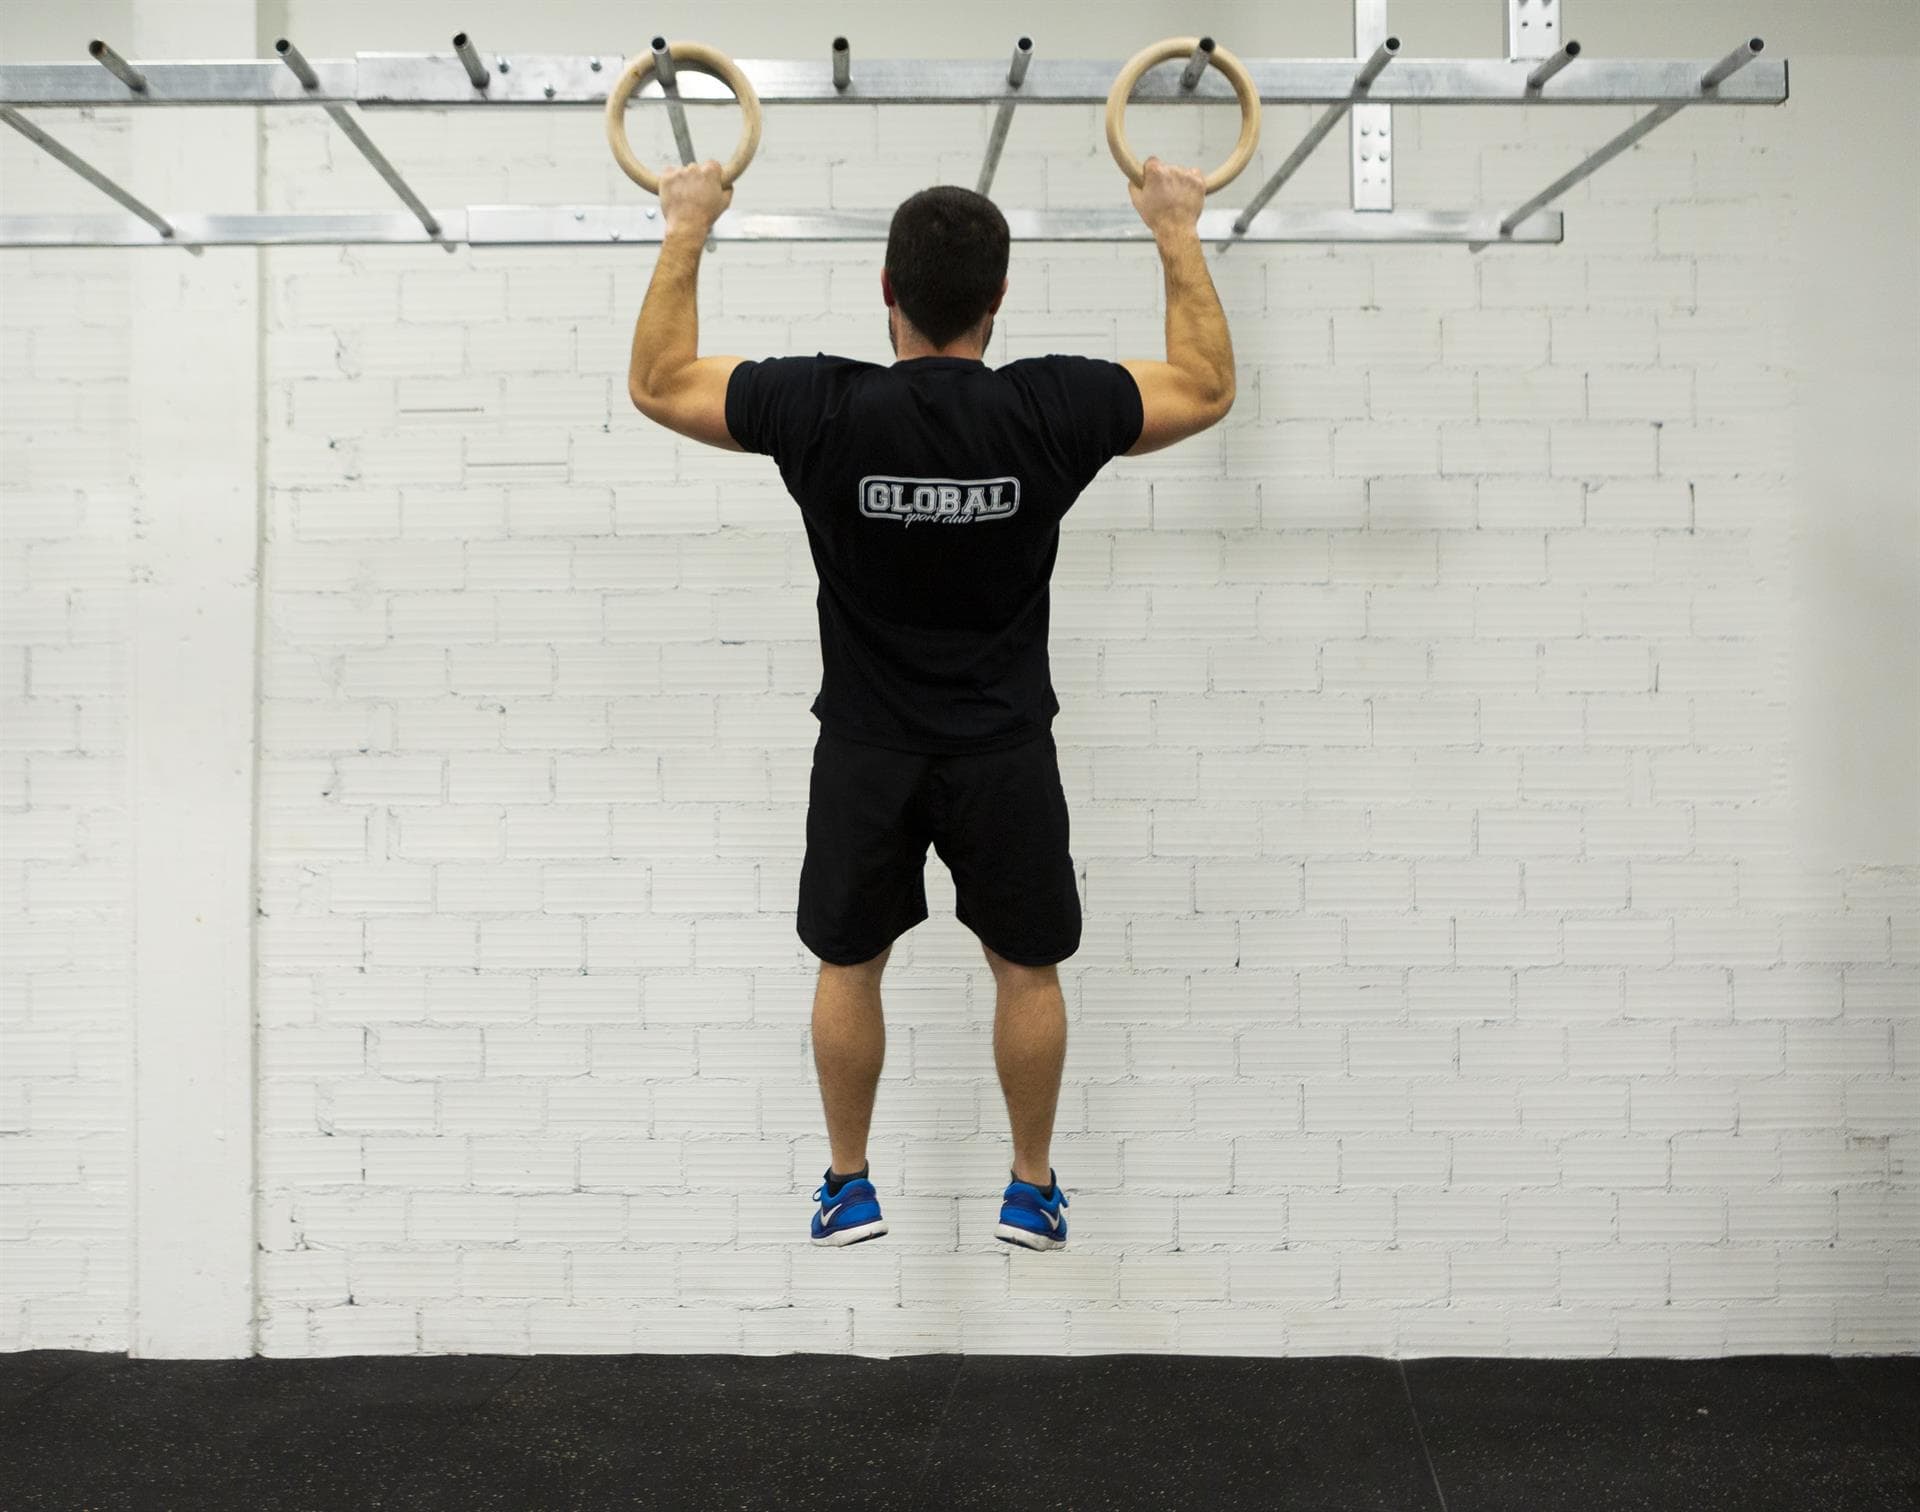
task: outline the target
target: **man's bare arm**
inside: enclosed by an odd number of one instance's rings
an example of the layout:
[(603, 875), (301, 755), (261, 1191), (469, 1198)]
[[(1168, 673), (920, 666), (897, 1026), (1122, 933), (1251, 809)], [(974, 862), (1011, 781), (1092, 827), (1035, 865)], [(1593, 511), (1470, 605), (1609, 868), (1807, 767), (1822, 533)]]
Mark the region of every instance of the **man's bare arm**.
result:
[(1229, 412), (1235, 396), (1234, 358), (1226, 318), (1207, 268), (1197, 232), (1197, 220), (1204, 197), (1204, 178), (1197, 170), (1172, 167), (1150, 157), (1143, 166), (1144, 185), (1130, 189), (1135, 204), (1152, 231), (1164, 266), (1166, 360), (1132, 359), (1121, 362), (1139, 383), (1145, 418), (1140, 438), (1126, 454), (1135, 455), (1160, 449), (1214, 425)]
[(695, 440), (723, 448), (742, 450), (725, 425), (725, 401), (729, 377), (742, 357), (698, 355), (697, 275), (702, 251), (714, 221), (730, 201), (732, 191), (720, 189), (718, 161), (662, 172), (661, 199), (667, 222), (654, 272), (634, 330), (629, 369), (629, 396), (637, 408), (649, 418)]

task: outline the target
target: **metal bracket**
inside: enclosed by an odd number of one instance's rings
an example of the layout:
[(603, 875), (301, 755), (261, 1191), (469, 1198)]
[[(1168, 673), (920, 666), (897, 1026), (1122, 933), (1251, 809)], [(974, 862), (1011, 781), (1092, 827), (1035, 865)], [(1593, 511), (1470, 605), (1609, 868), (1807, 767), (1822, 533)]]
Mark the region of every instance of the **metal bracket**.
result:
[(1507, 0), (1508, 24), (1508, 56), (1512, 59), (1539, 59), (1553, 56), (1562, 46), (1563, 0)]
[[(1352, 205), (1356, 211), (1389, 211), (1393, 210), (1392, 141), (1392, 106), (1383, 104), (1355, 104), (1351, 109), (1350, 146)], [(1387, 0), (1354, 0), (1356, 60), (1366, 60), (1387, 40)]]

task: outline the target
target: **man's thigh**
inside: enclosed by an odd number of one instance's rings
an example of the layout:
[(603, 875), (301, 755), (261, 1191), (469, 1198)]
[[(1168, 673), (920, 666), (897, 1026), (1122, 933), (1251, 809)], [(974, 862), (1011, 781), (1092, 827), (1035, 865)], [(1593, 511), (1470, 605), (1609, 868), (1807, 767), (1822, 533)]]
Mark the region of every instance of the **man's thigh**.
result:
[(1053, 737), (1047, 733), (1004, 751), (940, 758), (931, 803), (934, 847), (954, 878), (957, 916), (994, 953), (1018, 966), (1051, 966), (1076, 952), (1080, 941), (1082, 916), (1075, 869), (1070, 850), (1070, 821)]
[(870, 960), (888, 948), (896, 937), (928, 917), (923, 868), (930, 836), (926, 821), (924, 791), (928, 757), (849, 742), (822, 729), (816, 744), (809, 784), (805, 855), (800, 878), (796, 928), (805, 945), (826, 964), (851, 966)]

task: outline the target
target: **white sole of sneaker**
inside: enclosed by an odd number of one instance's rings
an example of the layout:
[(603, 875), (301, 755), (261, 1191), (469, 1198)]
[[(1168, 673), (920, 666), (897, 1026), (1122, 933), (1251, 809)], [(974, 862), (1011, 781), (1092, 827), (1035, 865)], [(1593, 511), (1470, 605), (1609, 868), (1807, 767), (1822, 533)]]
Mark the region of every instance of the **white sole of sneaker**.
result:
[(1064, 1247), (1066, 1240), (1054, 1238), (1011, 1225), (1002, 1223), (996, 1227), (996, 1238), (1037, 1251), (1047, 1251)]
[(889, 1229), (884, 1219), (847, 1229), (821, 1237), (812, 1237), (811, 1242), (815, 1245), (837, 1247), (884, 1235)]

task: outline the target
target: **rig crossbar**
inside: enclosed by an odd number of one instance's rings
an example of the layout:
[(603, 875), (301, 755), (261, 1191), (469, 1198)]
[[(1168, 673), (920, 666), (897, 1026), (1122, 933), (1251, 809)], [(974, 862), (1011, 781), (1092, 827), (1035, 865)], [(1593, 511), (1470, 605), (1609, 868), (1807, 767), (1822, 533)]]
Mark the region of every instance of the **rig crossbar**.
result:
[[(453, 247), (586, 245), (659, 240), (662, 225), (654, 207), (559, 205), (428, 207), (348, 110), (588, 107), (602, 110), (626, 60), (617, 55), (485, 54), (463, 31), (440, 54), (361, 53), (352, 58), (308, 60), (284, 38), (272, 60), (128, 61), (102, 40), (91, 45), (90, 61), (0, 64), (0, 120), (127, 209), (127, 214), (0, 214), (0, 247), (177, 247), (416, 243)], [(1241, 59), (1262, 103), (1325, 107), (1306, 136), (1239, 208), (1208, 208), (1201, 217), (1201, 238), (1224, 247), (1240, 242), (1557, 244), (1563, 220), (1549, 203), (1686, 107), (1781, 104), (1788, 96), (1787, 62), (1762, 58), (1759, 37), (1714, 60), (1600, 60), (1559, 32), (1511, 34), (1509, 59), (1410, 58), (1385, 30), (1385, 0), (1355, 0), (1356, 56), (1339, 59)], [(409, 213), (203, 213), (150, 207), (22, 113), (37, 109), (159, 108), (196, 106), (321, 107), (403, 201)], [(1640, 119), (1520, 206), (1454, 211), (1393, 209), (1389, 145), (1393, 105), (1625, 105), (1651, 107)], [(995, 105), (976, 187), (989, 190), (1018, 106), (1106, 104), (1121, 63), (1038, 57), (1029, 37), (1018, 38), (1011, 60), (860, 60), (839, 36), (819, 59), (735, 59), (762, 104)], [(886, 212), (757, 213), (742, 207), (715, 226), (714, 241), (884, 241)], [(1353, 132), (1352, 210), (1265, 208), (1342, 118)], [(1145, 241), (1149, 232), (1129, 210), (1005, 208), (1015, 241)], [(674, 64), (664, 38), (651, 39), (656, 68), (632, 100), (667, 107), (681, 161), (693, 160), (685, 108), (734, 101), (721, 79)], [(1207, 36), (1185, 57), (1140, 75), (1131, 103), (1193, 105), (1234, 101)]]

